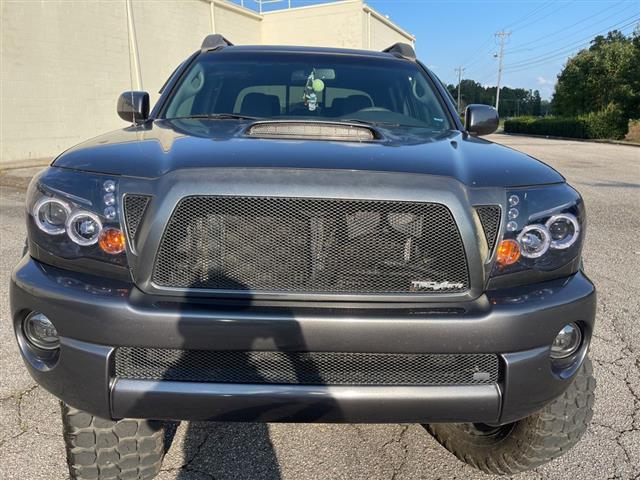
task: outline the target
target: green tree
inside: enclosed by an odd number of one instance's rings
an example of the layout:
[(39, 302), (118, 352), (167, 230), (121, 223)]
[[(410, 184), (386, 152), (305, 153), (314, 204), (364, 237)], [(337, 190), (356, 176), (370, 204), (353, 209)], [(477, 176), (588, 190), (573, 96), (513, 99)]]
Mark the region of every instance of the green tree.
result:
[[(500, 116), (507, 117), (529, 115), (539, 115), (541, 111), (541, 99), (539, 91), (534, 91), (518, 88), (502, 87), (500, 91)], [(461, 82), (461, 101), (463, 109), (466, 105), (474, 103), (481, 104), (494, 105), (496, 96), (496, 87), (483, 87), (481, 84), (470, 79), (463, 79)], [(457, 85), (449, 84), (447, 88), (454, 98), (457, 98)]]
[(559, 75), (552, 102), (553, 113), (563, 116), (573, 116), (596, 112), (601, 112), (610, 107), (618, 109), (628, 118), (640, 118), (640, 30), (636, 29), (635, 33), (628, 37), (617, 31), (610, 32), (605, 36), (597, 36), (591, 43), (590, 47), (581, 51), (569, 60)]
[(532, 115), (536, 116), (540, 116), (542, 113), (542, 101), (539, 90), (535, 90), (532, 97), (532, 105), (531, 109)]

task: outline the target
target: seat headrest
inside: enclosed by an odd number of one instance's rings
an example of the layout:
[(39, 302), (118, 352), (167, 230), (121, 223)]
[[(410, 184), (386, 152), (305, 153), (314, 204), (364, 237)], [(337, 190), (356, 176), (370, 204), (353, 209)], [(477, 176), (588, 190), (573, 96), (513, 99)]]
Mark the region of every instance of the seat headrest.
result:
[(259, 117), (272, 117), (280, 114), (280, 102), (278, 96), (253, 92), (246, 95), (243, 100), (241, 105), (240, 114), (243, 115)]

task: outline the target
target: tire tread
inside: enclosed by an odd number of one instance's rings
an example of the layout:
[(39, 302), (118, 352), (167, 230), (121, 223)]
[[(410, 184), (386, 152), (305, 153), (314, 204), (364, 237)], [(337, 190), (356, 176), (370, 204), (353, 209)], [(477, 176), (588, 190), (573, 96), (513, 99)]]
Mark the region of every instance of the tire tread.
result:
[(125, 419), (117, 421), (99, 418), (61, 402), (64, 438), (66, 447), (68, 465), (71, 479), (77, 480), (102, 479), (124, 480), (129, 479), (151, 479), (159, 473), (164, 453), (164, 425), (159, 421), (135, 419)]
[(533, 469), (564, 454), (575, 445), (586, 431), (593, 415), (594, 393), (596, 384), (590, 359), (586, 358), (569, 388), (558, 398), (533, 415), (517, 422), (507, 436), (493, 445), (481, 446), (471, 445), (467, 440), (470, 434), (464, 429), (464, 424), (428, 424), (424, 426), (436, 440), (460, 460), (487, 473), (501, 475), (509, 475)]

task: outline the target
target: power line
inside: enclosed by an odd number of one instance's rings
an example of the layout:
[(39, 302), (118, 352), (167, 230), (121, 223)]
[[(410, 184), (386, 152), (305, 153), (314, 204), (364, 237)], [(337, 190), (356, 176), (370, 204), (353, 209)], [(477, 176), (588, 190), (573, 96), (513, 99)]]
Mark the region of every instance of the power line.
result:
[[(511, 67), (507, 67), (504, 69), (510, 73), (515, 73), (528, 70), (532, 68), (537, 67), (558, 59), (565, 58), (569, 56), (578, 49), (581, 49), (588, 46), (592, 42), (586, 42), (580, 46), (571, 48), (567, 50), (557, 54), (551, 55), (549, 57), (538, 60), (527, 64)], [(624, 33), (623, 30), (630, 27), (635, 26), (631, 23), (627, 25), (620, 28), (620, 32)]]
[(513, 31), (519, 31), (530, 26), (540, 22), (540, 21), (545, 19), (561, 10), (569, 5), (569, 1), (565, 3), (561, 4), (559, 8), (555, 9), (543, 16), (537, 18), (531, 22), (525, 25), (512, 30)]
[[(551, 51), (510, 64), (505, 69), (513, 69), (531, 65), (546, 61), (546, 60), (556, 58), (583, 46), (589, 45), (595, 36), (611, 31), (611, 29), (623, 29), (633, 25), (640, 20), (640, 16), (632, 18), (627, 18), (624, 20), (580, 40), (572, 43), (563, 47), (559, 50)], [(639, 15), (637, 13), (633, 15)]]
[[(534, 17), (548, 7), (558, 3), (552, 0), (544, 3), (538, 6), (524, 16), (506, 26), (502, 31), (506, 31), (508, 27), (517, 25), (529, 19)], [(541, 17), (534, 20), (530, 23), (517, 28), (517, 30), (530, 26), (531, 24), (536, 23), (545, 18), (555, 13), (566, 6), (565, 4)], [(461, 62), (469, 68), (470, 68), (484, 60), (479, 54), (471, 63), (469, 60)], [(476, 50), (476, 54), (483, 52), (488, 52), (486, 48), (482, 49), (491, 41), (487, 40)]]
[[(494, 37), (491, 37), (481, 45), (474, 53), (474, 54), (462, 63), (469, 68), (486, 59), (479, 55), (481, 53), (488, 53), (492, 50), (491, 41)], [(554, 0), (549, 0), (551, 1), (544, 2), (536, 7), (524, 16), (513, 22), (505, 26), (501, 31), (506, 31), (510, 27), (517, 25), (533, 17), (548, 7), (554, 4)]]
[[(492, 50), (490, 43), (494, 37), (491, 37), (477, 48), (472, 55), (462, 62), (463, 65), (470, 67), (483, 60), (481, 53), (487, 53)], [(531, 11), (524, 16), (513, 22), (505, 26), (502, 30), (505, 31), (510, 27), (517, 25), (533, 17), (548, 7), (554, 4), (554, 0), (550, 0), (537, 6)]]
[[(561, 29), (545, 35), (545, 36), (518, 46), (515, 50), (510, 50), (510, 54), (518, 53), (524, 51), (529, 51), (528, 46), (539, 43), (541, 41), (546, 40), (560, 33), (564, 33), (568, 30), (570, 30), (577, 25), (583, 22), (601, 14), (613, 7), (608, 7), (608, 8), (595, 14), (585, 18), (564, 29)], [(614, 17), (620, 15), (621, 11), (617, 11), (611, 15), (605, 17), (596, 22), (582, 28), (570, 35), (562, 38), (568, 39), (573, 36), (589, 29), (604, 21)], [(563, 39), (559, 39), (554, 41), (541, 44), (535, 47), (537, 49), (549, 45), (556, 44)], [(619, 5), (625, 2), (625, 0), (620, 0), (615, 6)]]
[[(499, 77), (502, 71), (516, 72), (525, 70), (537, 65), (543, 64), (566, 55), (580, 46), (586, 46), (599, 34), (616, 29), (622, 29), (627, 28), (640, 18), (634, 18), (639, 12), (632, 17), (628, 17), (600, 31), (580, 40), (570, 43), (564, 47), (539, 54), (499, 68)], [(568, 30), (576, 26), (602, 14), (622, 4), (626, 0), (621, 0), (612, 6), (581, 19), (565, 29), (555, 31), (545, 37), (525, 43), (518, 49), (514, 51), (507, 51), (507, 55), (523, 51), (524, 46), (535, 44), (549, 37)], [(484, 75), (489, 69), (481, 67), (487, 65), (486, 60), (478, 66), (478, 63), (484, 59), (478, 55), (474, 61), (468, 62), (463, 62), (467, 71), (480, 72), (473, 76), (488, 79), (490, 75)], [(552, 2), (548, 2), (539, 6), (520, 19), (509, 25), (516, 25), (538, 14), (547, 8)], [(602, 21), (613, 17), (620, 12), (606, 16), (598, 22), (584, 27), (577, 31), (573, 35), (580, 33)], [(545, 18), (558, 11), (559, 9), (554, 10), (520, 28), (525, 28)], [(487, 51), (489, 41), (485, 41), (476, 51), (474, 55), (480, 52)], [(538, 47), (557, 43), (557, 41), (544, 43)], [(500, 57), (496, 53), (493, 57)], [(503, 49), (502, 56), (506, 53)]]
[[(530, 13), (510, 24), (508, 26), (516, 25), (536, 16), (538, 14), (550, 6), (557, 3), (552, 0), (533, 9)], [(552, 15), (568, 5), (564, 4), (543, 16), (536, 19), (529, 23), (519, 27), (515, 30), (520, 30), (528, 27)], [(482, 57), (477, 57), (475, 61), (471, 62), (463, 62), (463, 64), (470, 68), (478, 64), (478, 62), (483, 60)], [(476, 51), (479, 52), (482, 50), (482, 46)], [(506, 32), (506, 27), (501, 30)], [(483, 45), (487, 45), (486, 41)]]
[(488, 39), (475, 50), (473, 54), (471, 54), (465, 61), (461, 62), (466, 65), (467, 64), (473, 59), (484, 49), (486, 50), (486, 48), (485, 47), (492, 43), (493, 37), (491, 37)]
[(542, 4), (537, 6), (531, 11), (523, 17), (503, 27), (503, 31), (509, 28), (511, 28), (520, 23), (530, 18), (546, 8), (548, 6), (554, 3), (553, 0), (547, 2), (543, 2)]

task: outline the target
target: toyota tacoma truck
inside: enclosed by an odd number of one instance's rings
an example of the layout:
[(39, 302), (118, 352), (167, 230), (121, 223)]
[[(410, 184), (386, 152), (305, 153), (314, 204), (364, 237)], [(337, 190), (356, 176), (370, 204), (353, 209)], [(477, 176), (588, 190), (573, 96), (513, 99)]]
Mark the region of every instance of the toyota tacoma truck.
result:
[(147, 92), (129, 91), (118, 99), (118, 114), (130, 125), (70, 148), (32, 180), (26, 196), (27, 249), (11, 277), (11, 312), (17, 341), (27, 368), (37, 383), (60, 399), (70, 476), (75, 479), (152, 478), (161, 469), (167, 421), (186, 420), (273, 422), (319, 422), (418, 423), (457, 458), (488, 473), (510, 474), (536, 467), (567, 452), (583, 435), (592, 416), (595, 382), (587, 353), (594, 326), (596, 290), (582, 270), (581, 256), (586, 226), (584, 201), (559, 173), (532, 157), (479, 138), (499, 126), (495, 108), (469, 104), (461, 121), (445, 86), (416, 57), (412, 46), (397, 44), (382, 52), (301, 47), (237, 46), (214, 34), (170, 76), (152, 110)]

